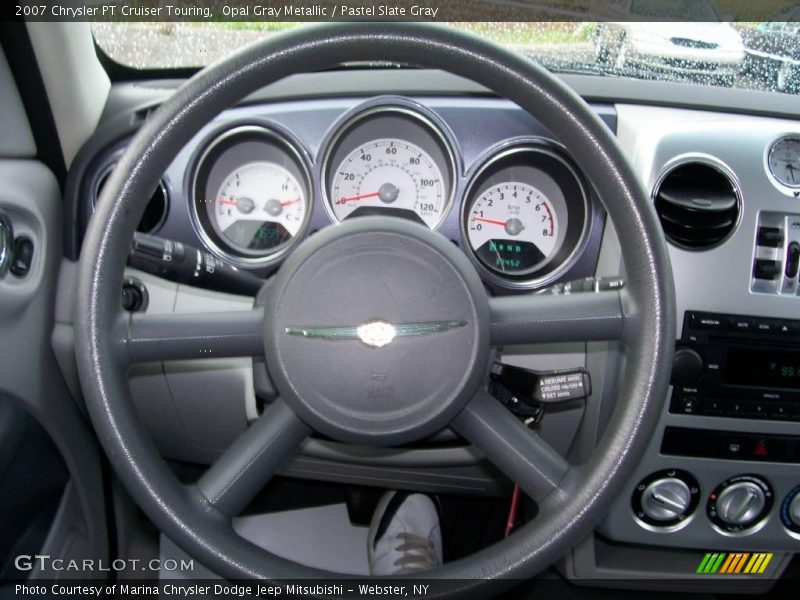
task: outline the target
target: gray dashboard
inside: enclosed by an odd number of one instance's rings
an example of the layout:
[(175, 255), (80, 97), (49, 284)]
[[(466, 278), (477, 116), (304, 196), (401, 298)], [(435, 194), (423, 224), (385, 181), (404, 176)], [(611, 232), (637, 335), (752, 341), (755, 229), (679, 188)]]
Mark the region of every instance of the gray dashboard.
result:
[[(611, 127), (646, 188), (651, 190), (664, 172), (679, 161), (700, 160), (719, 164), (731, 173), (741, 201), (740, 214), (733, 233), (720, 245), (700, 252), (669, 246), (676, 283), (679, 327), (687, 311), (752, 316), (768, 319), (800, 319), (797, 295), (761, 293), (753, 286), (752, 273), (762, 212), (800, 217), (800, 200), (774, 186), (763, 159), (771, 143), (780, 136), (800, 134), (795, 98), (739, 91), (720, 99), (714, 88), (618, 81), (611, 89), (603, 78), (566, 77)], [(800, 422), (789, 419), (747, 419), (708, 414), (678, 414), (671, 410), (672, 389), (665, 401), (659, 426), (625, 494), (618, 498), (595, 537), (568, 557), (563, 570), (575, 578), (613, 578), (645, 573), (629, 566), (641, 546), (655, 549), (653, 556), (677, 566), (676, 574), (705, 550), (779, 552), (768, 573), (780, 573), (788, 552), (800, 551), (800, 537), (788, 528), (779, 513), (784, 500), (800, 485), (800, 461), (775, 461), (736, 456), (723, 459), (664, 454), (662, 444), (666, 427), (785, 436), (800, 440)], [(163, 178), (169, 191), (169, 210), (156, 235), (201, 246), (189, 212), (191, 167), (205, 139), (226, 128), (245, 122), (271, 123), (292, 132), (311, 164), (314, 202), (308, 231), (332, 224), (321, 202), (320, 160), (324, 141), (343, 115), (369, 99), (386, 94), (398, 95), (435, 113), (452, 133), (458, 155), (455, 201), (439, 230), (457, 244), (462, 244), (458, 203), (473, 173), (483, 160), (510, 140), (539, 138), (553, 141), (546, 128), (514, 106), (456, 78), (430, 72), (378, 71), (392, 80), (376, 88), (366, 72), (326, 73), (298, 76), (253, 96), (243, 105), (225, 112), (177, 155)], [(146, 365), (131, 374), (131, 385), (141, 415), (166, 458), (207, 465), (258, 413), (260, 401), (272, 393), (262, 367), (247, 359)], [(323, 480), (474, 494), (500, 494), (507, 483), (471, 448), (447, 441), (399, 451), (352, 448), (312, 439), (285, 471), (289, 475)], [(614, 344), (565, 344), (556, 346), (518, 348), (504, 353), (504, 361), (541, 370), (584, 366), (591, 371), (594, 387), (585, 407), (547, 415), (540, 433), (561, 452), (579, 461), (589, 453), (607, 421), (624, 353)], [(76, 258), (98, 176), (114, 162), (147, 112), (175, 87), (171, 81), (121, 85), (110, 97), (105, 122), (75, 161), (66, 190), (72, 222), (66, 233), (66, 255)], [(740, 475), (754, 475), (768, 482), (774, 496), (772, 506), (755, 526), (730, 532), (714, 525), (707, 513), (709, 497), (721, 483)], [(637, 516), (633, 502), (638, 485), (656, 472), (689, 472), (700, 500), (677, 526), (652, 525)], [(597, 198), (592, 197), (589, 236), (578, 258), (559, 278), (566, 281), (589, 275), (617, 275), (625, 272), (613, 228), (607, 225)], [(190, 312), (219, 306), (248, 308), (253, 300), (174, 285), (132, 271), (149, 287), (151, 312)], [(70, 369), (68, 335), (54, 337), (63, 369)], [(71, 324), (65, 308), (55, 327), (63, 333)], [(493, 286), (494, 293), (517, 293), (509, 289)], [(603, 562), (602, 554), (620, 559)], [(256, 271), (264, 277), (272, 267)], [(70, 275), (66, 264), (62, 281)]]

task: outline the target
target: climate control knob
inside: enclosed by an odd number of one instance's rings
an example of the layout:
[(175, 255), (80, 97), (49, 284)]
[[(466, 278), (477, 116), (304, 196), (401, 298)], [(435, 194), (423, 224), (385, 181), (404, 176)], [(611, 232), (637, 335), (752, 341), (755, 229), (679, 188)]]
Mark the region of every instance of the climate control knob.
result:
[(637, 518), (648, 525), (668, 528), (683, 522), (696, 509), (699, 498), (699, 487), (695, 479), (687, 472), (675, 469), (670, 469), (652, 474), (640, 482), (634, 492), (632, 500), (632, 507)]
[(783, 501), (781, 508), (781, 521), (785, 527), (796, 534), (800, 534), (800, 485), (793, 488)]
[(774, 500), (773, 491), (766, 481), (754, 475), (742, 475), (724, 481), (710, 494), (707, 506), (707, 512), (710, 519), (717, 527), (728, 533), (740, 533), (755, 526), (768, 514)]
[(672, 478), (660, 479), (650, 484), (642, 494), (642, 509), (648, 517), (656, 521), (669, 521), (684, 513), (688, 507), (691, 500), (691, 493), (687, 484), (679, 478)]

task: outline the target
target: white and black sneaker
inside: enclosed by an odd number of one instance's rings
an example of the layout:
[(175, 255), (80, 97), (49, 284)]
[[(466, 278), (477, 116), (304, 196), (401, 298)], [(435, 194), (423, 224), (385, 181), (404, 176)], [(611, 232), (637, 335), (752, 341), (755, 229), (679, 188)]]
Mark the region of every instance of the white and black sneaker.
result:
[(433, 569), (442, 565), (442, 540), (438, 506), (434, 499), (424, 494), (393, 491), (385, 494), (381, 499), (373, 516), (368, 537), (368, 554), (371, 574), (384, 576), (411, 573)]

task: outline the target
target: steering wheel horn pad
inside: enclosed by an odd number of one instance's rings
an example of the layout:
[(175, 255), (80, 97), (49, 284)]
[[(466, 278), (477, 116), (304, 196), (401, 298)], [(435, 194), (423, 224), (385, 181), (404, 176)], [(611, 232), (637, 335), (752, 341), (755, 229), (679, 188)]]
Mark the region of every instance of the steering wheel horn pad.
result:
[(344, 442), (385, 446), (406, 444), (426, 437), (446, 427), (472, 398), (487, 371), (490, 345), (488, 298), (479, 277), (462, 252), (442, 236), (408, 220), (389, 217), (358, 217), (322, 231), (304, 241), (283, 265), (269, 289), (265, 305), (265, 353), (270, 374), (282, 397), (297, 415), (318, 432)]

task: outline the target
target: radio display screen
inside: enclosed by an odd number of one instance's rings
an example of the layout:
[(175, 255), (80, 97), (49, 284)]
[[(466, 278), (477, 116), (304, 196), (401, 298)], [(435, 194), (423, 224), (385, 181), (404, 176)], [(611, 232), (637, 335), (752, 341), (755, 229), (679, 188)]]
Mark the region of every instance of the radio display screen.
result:
[(789, 389), (800, 389), (800, 351), (790, 350), (748, 348), (742, 347), (732, 347), (728, 349), (723, 379), (726, 384), (755, 387)]

